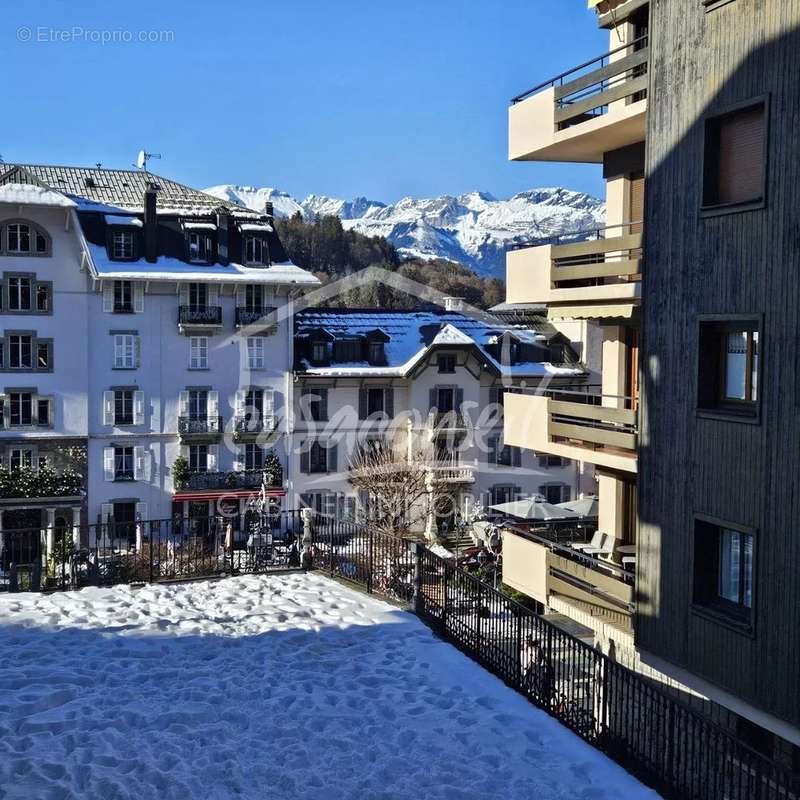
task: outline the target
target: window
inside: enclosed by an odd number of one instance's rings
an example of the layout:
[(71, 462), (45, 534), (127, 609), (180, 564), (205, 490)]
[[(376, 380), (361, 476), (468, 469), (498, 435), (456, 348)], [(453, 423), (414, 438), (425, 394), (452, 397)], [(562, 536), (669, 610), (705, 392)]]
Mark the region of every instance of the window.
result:
[(21, 223), (12, 223), (7, 226), (7, 249), (9, 253), (29, 253), (31, 249), (31, 234), (29, 225)]
[(441, 387), (436, 390), (436, 406), (438, 413), (442, 414), (451, 412), (455, 410), (455, 392), (453, 388), (443, 388)]
[(455, 355), (451, 354), (440, 354), (437, 360), (439, 373), (450, 374), (455, 373), (456, 361)]
[(115, 280), (113, 284), (113, 313), (134, 313), (133, 300), (133, 293), (132, 282), (128, 280)]
[(264, 369), (265, 365), (264, 350), (264, 337), (248, 337), (247, 342), (247, 346), (248, 368), (252, 370), (257, 370)]
[(327, 360), (327, 342), (317, 341), (312, 342), (311, 351), (311, 359), (314, 364), (324, 364)]
[(208, 390), (189, 390), (188, 395), (188, 414), (190, 419), (197, 420), (206, 420), (208, 417)]
[(189, 369), (208, 369), (208, 337), (202, 336), (194, 336), (190, 338), (190, 350)]
[(32, 337), (29, 335), (23, 335), (13, 334), (9, 336), (9, 364), (10, 368), (19, 369), (31, 369), (33, 365), (32, 362)]
[(114, 481), (130, 481), (134, 480), (134, 447), (130, 446), (114, 446)]
[(246, 392), (245, 397), (244, 410), (245, 418), (249, 421), (260, 421), (262, 417), (264, 408), (264, 395), (263, 390), (257, 389), (251, 389)]
[(699, 342), (698, 409), (709, 410), (745, 417), (756, 417), (758, 410), (760, 343), (758, 320), (707, 320), (700, 323)]
[(134, 390), (123, 389), (125, 390), (114, 390), (114, 425), (134, 425)]
[(703, 519), (696, 519), (695, 527), (694, 604), (721, 613), (741, 622), (750, 623), (752, 614), (754, 589), (754, 532), (724, 524), (719, 524)]
[(263, 238), (254, 236), (246, 236), (244, 248), (245, 256), (245, 264), (250, 265), (262, 265), (267, 263), (268, 250), (266, 242)]
[(256, 284), (248, 284), (245, 288), (245, 309), (250, 312), (261, 312), (264, 306), (263, 291), (263, 286)]
[(490, 505), (498, 505), (504, 503), (511, 502), (515, 500), (519, 493), (519, 488), (511, 485), (494, 485), (490, 491)]
[(32, 393), (28, 392), (17, 392), (13, 391), (9, 393), (9, 408), (10, 414), (9, 423), (11, 427), (29, 426), (34, 424), (34, 397)]
[(114, 259), (133, 259), (135, 256), (135, 235), (133, 231), (125, 230), (114, 230), (112, 234), (112, 253), (111, 257)]
[(114, 369), (135, 369), (137, 365), (138, 337), (134, 334), (114, 334)]
[(10, 277), (8, 280), (8, 304), (9, 310), (27, 311), (31, 309), (31, 289), (32, 283), (30, 278), (26, 277)]
[(37, 398), (36, 405), (36, 424), (43, 427), (51, 425), (51, 402), (49, 398)]
[(195, 311), (204, 310), (208, 307), (208, 288), (207, 284), (199, 283), (191, 283), (189, 286), (189, 305), (190, 309)]
[(384, 342), (376, 341), (370, 341), (368, 349), (368, 359), (370, 364), (377, 365), (385, 364), (385, 351)]
[(14, 448), (10, 450), (9, 461), (9, 468), (12, 470), (28, 469), (33, 467), (33, 450), (29, 448)]
[(305, 390), (301, 396), (301, 407), (303, 419), (307, 421), (327, 421), (327, 388), (323, 387), (310, 387)]
[(49, 344), (44, 342), (37, 342), (36, 349), (37, 354), (36, 363), (36, 368), (39, 369), (46, 370), (50, 368), (51, 364), (51, 349)]
[(493, 463), (499, 466), (516, 467), (521, 465), (521, 452), (520, 448), (509, 445), (501, 445), (500, 439), (494, 439), (490, 444), (490, 456), (493, 452), (494, 456)]
[(190, 470), (194, 472), (208, 472), (208, 446), (203, 444), (190, 445), (189, 450), (189, 462)]
[(36, 284), (36, 310), (40, 312), (48, 312), (50, 309), (50, 288), (48, 284)]
[(565, 466), (569, 463), (568, 459), (557, 456), (544, 454), (538, 456), (538, 462), (540, 467), (560, 467)]
[(704, 181), (703, 190), (703, 209), (761, 205), (765, 199), (767, 123), (766, 103), (762, 100), (706, 120), (705, 127)]
[(370, 416), (376, 414), (383, 413), (385, 410), (384, 403), (385, 393), (383, 389), (379, 388), (369, 388), (366, 390), (367, 408), (367, 415)]
[(131, 501), (113, 502), (113, 538), (127, 540), (130, 544), (134, 544), (136, 539), (136, 503)]
[(309, 452), (309, 472), (314, 473), (322, 473), (327, 472), (328, 467), (327, 463), (328, 461), (327, 457), (328, 453), (327, 448), (315, 441), (311, 446)]
[(547, 503), (556, 504), (570, 500), (571, 491), (569, 485), (557, 483), (559, 484), (546, 484), (539, 487), (538, 493), (544, 498)]
[(189, 260), (193, 262), (210, 263), (213, 259), (213, 241), (211, 237), (205, 234), (195, 232), (189, 234), (188, 239)]
[(244, 460), (245, 470), (250, 471), (262, 470), (264, 463), (264, 452), (263, 448), (256, 444), (246, 444), (244, 448)]

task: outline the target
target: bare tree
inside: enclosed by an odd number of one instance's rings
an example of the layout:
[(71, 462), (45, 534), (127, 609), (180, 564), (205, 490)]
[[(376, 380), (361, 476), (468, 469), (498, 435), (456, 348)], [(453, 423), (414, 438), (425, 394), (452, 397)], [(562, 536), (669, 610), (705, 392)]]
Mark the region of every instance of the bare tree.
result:
[(352, 485), (367, 496), (369, 501), (368, 516), (370, 523), (381, 531), (397, 535), (405, 535), (425, 527), (431, 503), (435, 502), (435, 483), (432, 479), (431, 468), (434, 463), (434, 450), (430, 443), (403, 442), (401, 436), (394, 440), (384, 438), (365, 442), (354, 451), (349, 464), (349, 479)]

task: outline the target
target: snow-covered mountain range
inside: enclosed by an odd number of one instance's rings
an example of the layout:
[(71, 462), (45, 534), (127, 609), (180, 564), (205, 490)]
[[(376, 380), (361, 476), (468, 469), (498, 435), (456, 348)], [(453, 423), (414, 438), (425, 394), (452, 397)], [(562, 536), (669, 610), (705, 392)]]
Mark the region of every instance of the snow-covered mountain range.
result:
[(519, 193), (508, 199), (500, 200), (485, 192), (473, 192), (461, 195), (419, 199), (407, 197), (391, 205), (362, 197), (346, 200), (312, 194), (300, 201), (277, 189), (230, 185), (209, 187), (206, 192), (231, 202), (257, 210), (263, 210), (266, 201), (272, 201), (275, 215), (283, 218), (300, 211), (307, 220), (322, 215), (338, 215), (345, 227), (369, 236), (385, 236), (405, 256), (427, 259), (444, 258), (462, 263), (482, 274), (504, 277), (504, 252), (510, 243), (600, 227), (605, 217), (605, 204), (590, 195), (561, 188), (541, 188)]

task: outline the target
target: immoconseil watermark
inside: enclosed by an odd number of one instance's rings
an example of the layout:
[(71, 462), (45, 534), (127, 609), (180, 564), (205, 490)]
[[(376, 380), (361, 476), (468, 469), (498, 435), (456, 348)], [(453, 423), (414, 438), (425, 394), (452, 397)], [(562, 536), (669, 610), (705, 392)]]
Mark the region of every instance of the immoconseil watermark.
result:
[(88, 28), (81, 26), (73, 26), (62, 28), (47, 26), (21, 26), (16, 29), (16, 38), (19, 42), (28, 43), (54, 43), (58, 44), (85, 43), (104, 45), (125, 44), (154, 44), (171, 43), (175, 41), (175, 31), (171, 30), (110, 28)]

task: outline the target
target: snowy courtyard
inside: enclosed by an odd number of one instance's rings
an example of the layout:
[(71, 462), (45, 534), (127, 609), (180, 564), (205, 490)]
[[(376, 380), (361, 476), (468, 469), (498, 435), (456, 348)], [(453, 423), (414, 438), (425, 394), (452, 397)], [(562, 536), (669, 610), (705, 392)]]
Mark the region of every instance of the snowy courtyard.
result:
[(47, 595), (0, 595), (0, 796), (5, 800), (64, 800), (68, 798), (218, 800), (233, 798), (328, 800), (507, 799), (632, 800), (657, 797), (621, 769), (428, 630), (414, 616), (313, 573), (235, 578), (190, 584), (94, 589)]

